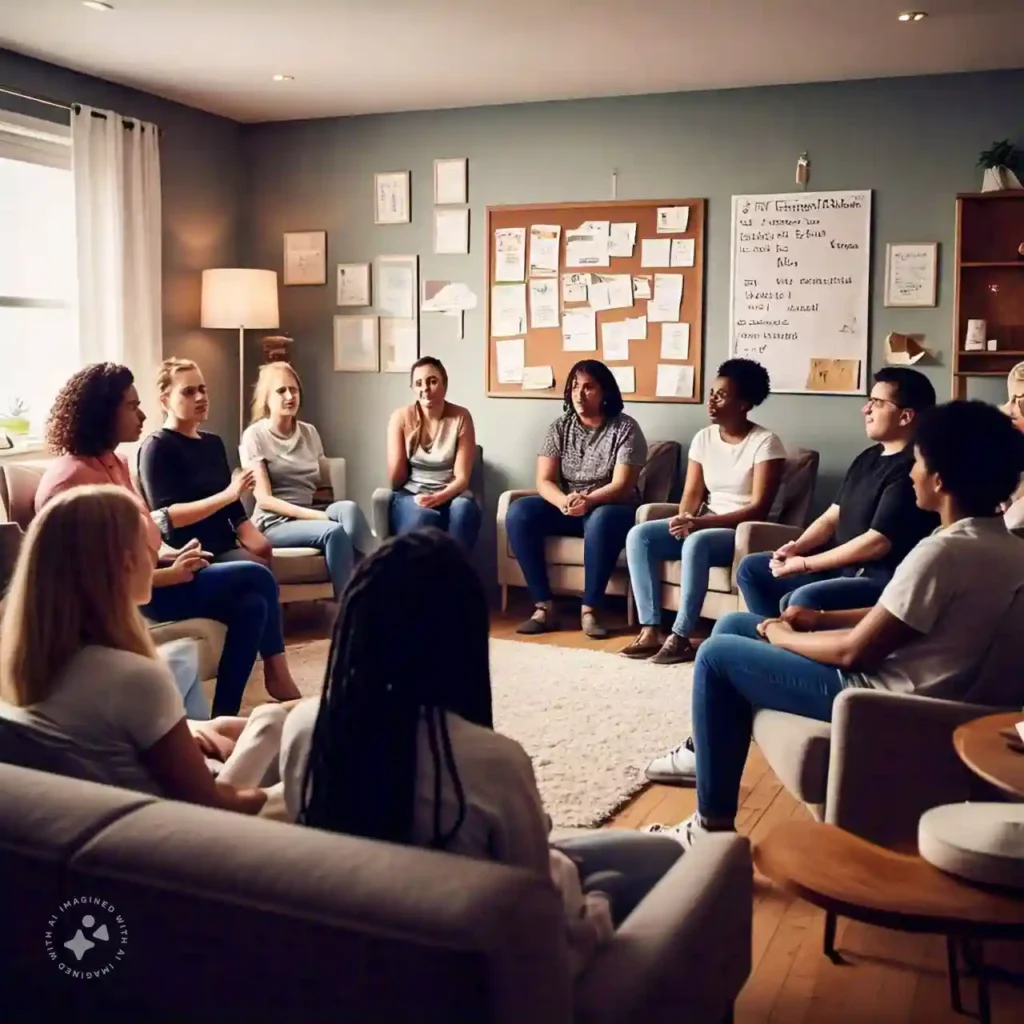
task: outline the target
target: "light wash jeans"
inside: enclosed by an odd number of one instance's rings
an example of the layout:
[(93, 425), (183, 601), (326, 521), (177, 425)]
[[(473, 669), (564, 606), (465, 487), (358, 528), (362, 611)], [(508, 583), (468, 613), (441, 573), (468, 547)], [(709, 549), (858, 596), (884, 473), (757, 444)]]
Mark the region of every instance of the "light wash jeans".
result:
[(659, 626), (661, 619), (661, 563), (681, 558), (680, 593), (679, 609), (672, 626), (672, 632), (682, 637), (688, 637), (696, 626), (708, 588), (709, 572), (712, 567), (727, 567), (732, 565), (735, 547), (735, 533), (734, 529), (712, 528), (694, 531), (681, 542), (670, 534), (668, 519), (647, 522), (634, 526), (627, 535), (626, 550), (630, 579), (640, 624), (644, 626)]
[(334, 502), (326, 508), (327, 520), (292, 519), (269, 527), (262, 532), (274, 548), (311, 547), (320, 551), (325, 557), (336, 597), (341, 594), (352, 573), (355, 549), (364, 554), (373, 550), (374, 539), (366, 518), (354, 501), (347, 500)]
[(710, 638), (699, 647), (695, 661), (692, 700), (693, 737), (696, 762), (698, 809), (703, 817), (731, 822), (737, 813), (741, 777), (751, 743), (753, 714), (756, 709), (776, 710), (822, 721), (830, 721), (833, 701), (845, 686), (837, 667), (826, 665), (771, 645), (755, 633), (762, 616), (736, 611), (717, 621)]
[(206, 721), (210, 719), (210, 709), (199, 677), (198, 656), (198, 643), (191, 639), (179, 639), (158, 646), (158, 653), (173, 675), (176, 686), (183, 699), (187, 719), (194, 721)]

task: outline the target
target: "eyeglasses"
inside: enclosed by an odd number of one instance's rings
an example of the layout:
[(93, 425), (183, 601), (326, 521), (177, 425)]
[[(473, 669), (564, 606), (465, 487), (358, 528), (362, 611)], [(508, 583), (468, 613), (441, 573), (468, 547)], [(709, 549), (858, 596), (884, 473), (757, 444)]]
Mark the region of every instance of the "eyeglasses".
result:
[(874, 411), (879, 411), (887, 405), (891, 405), (898, 410), (902, 410), (903, 407), (888, 399), (878, 398), (872, 396), (868, 398), (866, 403)]

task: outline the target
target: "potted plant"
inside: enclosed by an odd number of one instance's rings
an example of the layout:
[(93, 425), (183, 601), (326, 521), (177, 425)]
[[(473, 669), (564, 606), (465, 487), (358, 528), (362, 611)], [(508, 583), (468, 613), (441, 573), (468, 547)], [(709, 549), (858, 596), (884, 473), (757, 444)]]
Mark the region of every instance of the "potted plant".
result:
[(27, 415), (29, 410), (28, 404), (22, 399), (14, 396), (10, 401), (7, 415), (0, 417), (0, 429), (5, 430), (10, 434), (23, 436), (28, 434), (30, 429), (30, 422)]
[(1015, 172), (1021, 154), (1007, 138), (993, 143), (991, 148), (981, 153), (978, 163), (984, 170), (982, 189), (983, 192), (1023, 188)]

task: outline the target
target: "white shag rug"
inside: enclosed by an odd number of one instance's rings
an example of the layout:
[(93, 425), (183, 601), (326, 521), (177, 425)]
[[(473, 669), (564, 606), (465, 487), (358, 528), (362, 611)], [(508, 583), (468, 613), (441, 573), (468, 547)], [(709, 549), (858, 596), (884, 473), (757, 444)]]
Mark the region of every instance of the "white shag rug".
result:
[(649, 761), (684, 740), (691, 732), (692, 665), (656, 666), (597, 651), (491, 639), (491, 667), (495, 728), (518, 741), (532, 757), (544, 805), (557, 827), (593, 827), (608, 819), (645, 785), (644, 769)]
[[(636, 662), (611, 653), (492, 638), (490, 650), (495, 729), (517, 740), (532, 757), (543, 802), (556, 828), (593, 827), (608, 819), (645, 785), (644, 769), (649, 761), (684, 740), (690, 734), (692, 665), (664, 667)], [(304, 696), (320, 696), (330, 641), (318, 640), (288, 648), (293, 676)], [(243, 702), (243, 714), (266, 698), (262, 682), (262, 666), (258, 663)]]

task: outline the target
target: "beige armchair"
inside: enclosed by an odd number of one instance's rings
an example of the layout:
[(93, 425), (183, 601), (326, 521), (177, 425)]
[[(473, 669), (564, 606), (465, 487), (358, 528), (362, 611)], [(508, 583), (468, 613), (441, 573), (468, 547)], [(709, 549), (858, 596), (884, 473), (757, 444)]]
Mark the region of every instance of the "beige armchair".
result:
[[(734, 561), (730, 568), (714, 567), (710, 570), (708, 591), (701, 612), (702, 617), (716, 620), (727, 614), (744, 608), (736, 582), (736, 569), (747, 554), (773, 550), (800, 534), (807, 523), (817, 477), (820, 457), (817, 451), (797, 449), (787, 458), (781, 490), (782, 504), (778, 523), (742, 523), (737, 527)], [(661, 563), (661, 606), (672, 611), (679, 610), (680, 594), (680, 560)], [(668, 518), (678, 512), (678, 504), (659, 503), (643, 505), (638, 510), (637, 523)], [(633, 610), (630, 606), (629, 614), (632, 625)]]
[[(550, 585), (555, 594), (582, 595), (584, 588), (583, 539), (571, 537), (549, 537), (546, 541), (546, 556)], [(641, 472), (639, 483), (642, 502), (664, 502), (677, 486), (681, 451), (680, 443), (668, 441), (650, 443), (647, 462)], [(508, 540), (506, 522), (509, 507), (516, 499), (536, 494), (535, 490), (509, 490), (500, 495), (497, 510), (497, 574), (500, 587), (502, 612), (507, 609), (509, 586), (526, 587), (526, 580)], [(629, 577), (624, 550), (620, 555), (606, 590), (607, 594), (627, 597), (628, 625), (633, 626), (634, 607), (630, 596)]]

